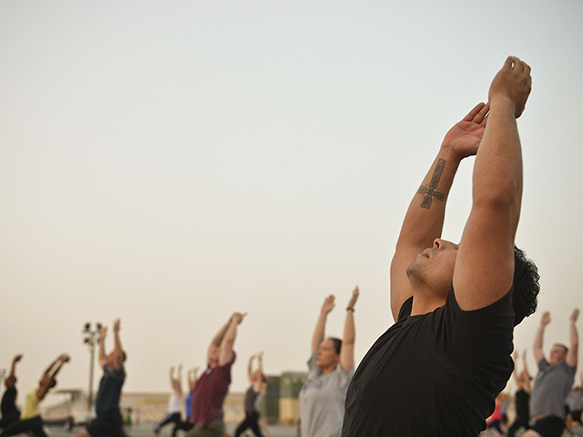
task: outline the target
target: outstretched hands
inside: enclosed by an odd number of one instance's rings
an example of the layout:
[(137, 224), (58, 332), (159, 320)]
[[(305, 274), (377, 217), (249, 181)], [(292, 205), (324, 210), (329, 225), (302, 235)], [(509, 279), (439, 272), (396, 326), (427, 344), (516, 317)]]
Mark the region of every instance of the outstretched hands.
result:
[(13, 363), (17, 363), (17, 362), (21, 361), (21, 360), (23, 356), (23, 354), (20, 354), (16, 355), (13, 359)]
[(526, 102), (530, 93), (532, 81), (530, 74), (531, 69), (530, 66), (522, 61), (518, 57), (509, 56), (506, 60), (503, 67), (494, 78), (489, 90), (489, 101), (492, 102), (498, 98), (507, 99), (513, 104), (516, 118), (520, 117), (525, 108)]
[(99, 332), (99, 341), (104, 341), (107, 335), (107, 326), (102, 326)]
[(236, 312), (234, 313), (233, 313), (231, 317), (231, 321), (235, 320), (237, 324), (241, 324), (244, 318), (247, 314), (246, 312), (244, 313)]
[(471, 156), (476, 155), (484, 133), (487, 120), (487, 115), (490, 108), (489, 104), (479, 103), (459, 122), (454, 125), (446, 134), (443, 141), (443, 147), (449, 147), (461, 159)]
[(327, 314), (333, 310), (335, 306), (335, 296), (333, 295), (329, 295), (329, 296), (325, 298), (324, 302), (321, 308), (321, 313)]
[(117, 334), (121, 329), (121, 321), (120, 319), (116, 319), (113, 324), (113, 332)]
[(548, 325), (551, 321), (551, 317), (550, 312), (546, 311), (548, 312), (544, 312), (542, 317), (541, 320), (541, 325), (544, 326)]
[(573, 312), (570, 318), (571, 322), (575, 323), (577, 321), (579, 314), (579, 310), (577, 307)]

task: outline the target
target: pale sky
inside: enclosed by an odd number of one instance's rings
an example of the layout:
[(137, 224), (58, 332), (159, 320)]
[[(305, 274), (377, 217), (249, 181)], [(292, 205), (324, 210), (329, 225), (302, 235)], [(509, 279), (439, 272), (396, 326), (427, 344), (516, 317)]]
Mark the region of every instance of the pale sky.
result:
[[(167, 375), (170, 365), (203, 366), (209, 340), (233, 311), (248, 311), (237, 338), (232, 391), (245, 390), (247, 357), (263, 349), (267, 373), (306, 369), (312, 331), (324, 296), (334, 292), (339, 303), (329, 319), (328, 334), (341, 336), (346, 303), (355, 284), (362, 292), (356, 310), (356, 361), (393, 322), (389, 309), (388, 267), (405, 210), (434, 157), (446, 131), (480, 101), (487, 99), (488, 86), (508, 55), (517, 55), (532, 66), (533, 90), (519, 126), (523, 146), (525, 179), (521, 222), (516, 241), (538, 264), (541, 276), (540, 310), (551, 310), (554, 319), (546, 335), (546, 351), (554, 340), (568, 342), (568, 317), (575, 306), (583, 306), (579, 279), (583, 246), (580, 223), (583, 187), (580, 107), (583, 95), (583, 4), (582, 0), (539, 1), (296, 1), (67, 1), (7, 0), (0, 2), (0, 287), (2, 309), (0, 367), (8, 367), (13, 354), (25, 353), (17, 374), (22, 394), (33, 388), (46, 365), (59, 353), (68, 352), (73, 358), (59, 377), (59, 389), (88, 387), (89, 354), (80, 334), (85, 321), (111, 322), (122, 317), (122, 342), (128, 353), (126, 391), (169, 391)], [(444, 238), (458, 241), (469, 210), (472, 160), (463, 163), (449, 199)], [(516, 347), (530, 348), (540, 312), (515, 329)]]

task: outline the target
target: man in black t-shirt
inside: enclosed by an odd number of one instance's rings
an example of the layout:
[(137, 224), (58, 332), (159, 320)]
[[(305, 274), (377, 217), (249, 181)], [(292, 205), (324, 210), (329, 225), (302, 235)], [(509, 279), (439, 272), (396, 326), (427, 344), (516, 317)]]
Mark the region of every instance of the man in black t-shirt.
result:
[[(522, 194), (522, 159), (516, 121), (524, 109), (531, 85), (530, 67), (515, 57), (509, 57), (490, 85), (488, 104), (480, 103), (448, 132), (434, 162), (409, 206), (396, 247), (391, 266), (391, 309), (396, 323), (378, 339), (361, 362), (348, 389), (342, 437), (475, 437), (486, 427), (485, 420), (494, 410), (496, 396), (504, 387), (512, 371), (513, 327), (535, 310), (538, 291), (538, 275), (535, 268), (514, 245)], [(446, 199), (461, 159), (477, 154), (473, 177), (473, 205), (459, 245), (441, 239)]]
[(76, 434), (75, 437), (125, 437), (125, 433), (123, 429), (123, 421), (120, 410), (120, 406), (121, 390), (125, 380), (126, 375), (124, 367), (124, 363), (126, 359), (126, 355), (122, 348), (119, 334), (120, 328), (120, 320), (118, 319), (113, 323), (114, 341), (114, 350), (108, 356), (105, 352), (105, 340), (107, 333), (107, 327), (102, 327), (100, 332), (99, 341), (99, 364), (103, 369), (104, 373), (100, 383), (96, 399), (95, 409), (97, 414), (97, 418), (91, 422), (88, 426)]
[(18, 421), (20, 417), (20, 411), (16, 405), (16, 399), (17, 395), (15, 369), (17, 364), (22, 358), (22, 353), (14, 357), (12, 361), (10, 373), (5, 382), (6, 389), (1, 401), (0, 410), (2, 414), (2, 418), (0, 420), (0, 429), (6, 428), (8, 426), (12, 423)]

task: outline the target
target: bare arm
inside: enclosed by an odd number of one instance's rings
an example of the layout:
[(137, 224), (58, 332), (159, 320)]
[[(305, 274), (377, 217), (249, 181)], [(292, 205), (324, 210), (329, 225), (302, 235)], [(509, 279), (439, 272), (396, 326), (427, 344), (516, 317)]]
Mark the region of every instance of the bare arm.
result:
[(100, 366), (101, 367), (105, 366), (105, 365), (107, 361), (107, 356), (105, 350), (105, 339), (107, 335), (107, 327), (102, 327), (100, 330), (99, 334), (98, 343), (99, 347), (98, 358)]
[(543, 342), (544, 332), (546, 327), (551, 321), (550, 312), (546, 311), (543, 315), (535, 336), (533, 347), (533, 351), (537, 365), (541, 360), (545, 358), (543, 350)]
[(223, 366), (227, 364), (233, 360), (233, 349), (236, 336), (237, 332), (237, 326), (241, 323), (243, 319), (246, 314), (234, 313), (232, 317), (228, 328), (226, 332), (220, 347), (219, 360), (219, 366)]
[(253, 382), (252, 378), (253, 372), (252, 368), (255, 355), (253, 355), (249, 358), (248, 367), (248, 378), (251, 384)]
[(513, 374), (512, 374), (516, 384), (520, 388), (522, 384), (521, 385), (521, 380), (518, 374), (518, 360), (519, 354), (518, 356), (518, 351), (515, 350), (513, 354), (514, 367)]
[(570, 347), (566, 357), (566, 361), (569, 366), (573, 367), (577, 367), (578, 357), (578, 332), (576, 324), (579, 314), (579, 309), (575, 309), (572, 314), (570, 318)]
[(17, 354), (13, 359), (11, 363), (10, 373), (9, 374), (5, 381), (6, 386), (13, 389), (15, 378), (16, 364), (21, 360), (23, 356), (22, 354)]
[(359, 288), (355, 287), (347, 306), (342, 345), (340, 355), (340, 362), (342, 369), (346, 372), (352, 368), (354, 364), (355, 325), (354, 322), (354, 308), (359, 295)]
[(113, 366), (115, 370), (119, 370), (123, 365), (123, 351), (120, 338), (119, 332), (121, 328), (121, 323), (119, 318), (114, 323), (113, 327), (114, 337), (114, 366)]
[(514, 273), (514, 240), (520, 214), (522, 191), (522, 157), (516, 119), (522, 112), (531, 89), (530, 67), (515, 57), (509, 57), (494, 79), (489, 89), (490, 109), (486, 129), (476, 157), (473, 175), (473, 198), (471, 211), (462, 236), (456, 261), (453, 281), (456, 298), (461, 309), (467, 311), (483, 308), (495, 302), (508, 293), (512, 285)]
[(325, 338), (325, 330), (328, 313), (332, 311), (335, 305), (335, 299), (334, 295), (330, 295), (326, 297), (322, 306), (320, 312), (312, 338), (311, 349), (311, 355), (315, 352)]
[(480, 103), (469, 112), (464, 119), (452, 127), (445, 136), (439, 151), (433, 163), (414, 196), (406, 214), (396, 246), (395, 253), (392, 260), (390, 273), (391, 289), (391, 308), (394, 320), (398, 319), (398, 314), (403, 304), (412, 294), (412, 289), (406, 273), (406, 268), (423, 250), (432, 246), (435, 239), (441, 237), (444, 219), (447, 198), (459, 165), (462, 159), (476, 154), (484, 133), (485, 117), (489, 109), (488, 105)]
[(64, 363), (68, 362), (70, 359), (68, 355), (62, 354), (54, 361), (51, 364), (46, 370), (42, 377), (36, 394), (39, 400), (43, 400), (49, 390), (57, 375), (61, 369)]
[(172, 389), (173, 391), (174, 389), (174, 373), (175, 369), (174, 366), (171, 366), (169, 373), (169, 377), (170, 385)]
[(177, 395), (180, 396), (182, 395), (182, 364), (179, 364), (177, 374)]
[(231, 317), (227, 322), (217, 333), (213, 338), (209, 346), (207, 354), (207, 362), (210, 362), (211, 356), (214, 349), (220, 348), (226, 333), (231, 323)]

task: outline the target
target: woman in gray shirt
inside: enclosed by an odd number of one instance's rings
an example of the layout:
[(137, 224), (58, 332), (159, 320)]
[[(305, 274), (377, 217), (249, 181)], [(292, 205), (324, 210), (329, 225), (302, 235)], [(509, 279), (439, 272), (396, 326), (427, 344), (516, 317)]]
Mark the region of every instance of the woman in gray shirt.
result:
[(343, 340), (336, 338), (325, 338), (325, 328), (328, 315), (333, 309), (335, 305), (335, 295), (328, 296), (323, 303), (313, 336), (312, 341), (311, 356), (308, 362), (309, 372), (308, 377), (300, 393), (301, 437), (340, 437), (344, 413), (344, 404), (348, 385), (354, 373), (354, 344), (355, 340), (354, 309), (359, 293), (358, 286), (353, 292), (346, 309)]

